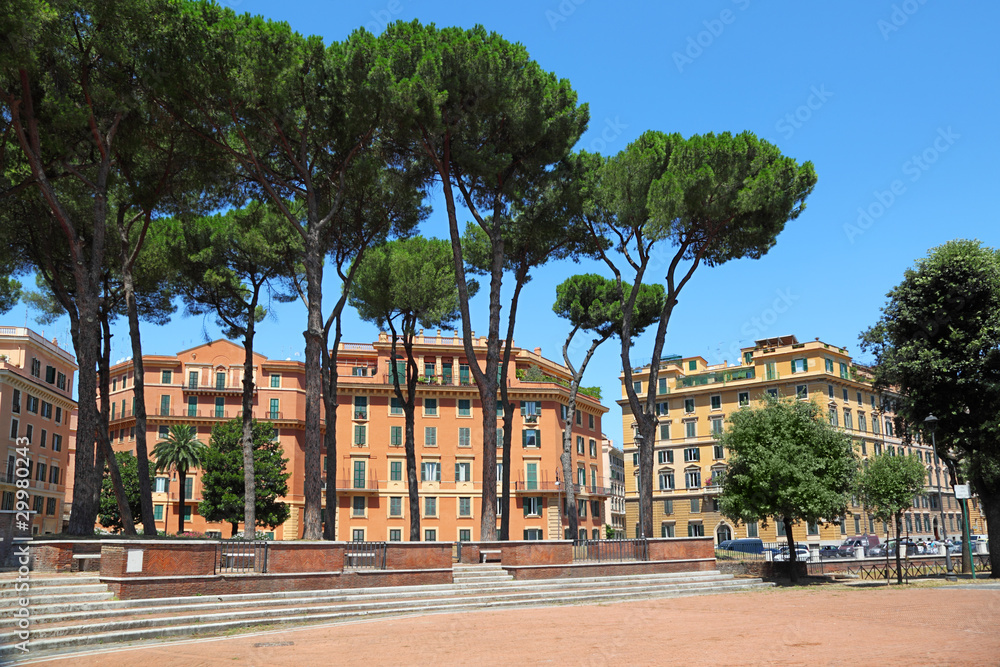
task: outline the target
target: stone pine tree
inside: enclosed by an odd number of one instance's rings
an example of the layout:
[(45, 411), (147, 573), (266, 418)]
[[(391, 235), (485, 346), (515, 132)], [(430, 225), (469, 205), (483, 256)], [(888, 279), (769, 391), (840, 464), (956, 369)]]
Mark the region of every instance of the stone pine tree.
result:
[[(586, 169), (582, 162), (571, 155), (530, 185), (512, 205), (509, 217), (501, 227), (504, 257), (504, 271), (514, 280), (508, 310), (506, 334), (502, 344), (500, 398), (503, 409), (503, 433), (501, 474), (498, 478), (501, 513), (500, 540), (509, 539), (511, 453), (515, 405), (510, 401), (507, 377), (511, 357), (515, 324), (523, 288), (530, 282), (534, 270), (550, 262), (569, 259), (575, 262), (596, 256), (596, 243), (583, 216), (583, 197), (577, 182)], [(491, 275), (494, 248), (490, 237), (479, 224), (469, 223), (462, 241), (467, 268), (473, 274)]]
[(844, 514), (854, 486), (858, 463), (849, 437), (828, 423), (816, 404), (807, 401), (781, 400), (766, 395), (760, 404), (743, 408), (731, 414), (718, 443), (730, 452), (719, 501), (722, 514), (737, 523), (765, 522), (770, 519), (783, 524), (787, 538), (792, 582), (797, 582), (796, 554), (792, 526), (799, 521), (814, 523)]
[[(952, 485), (962, 480), (963, 466), (957, 466), (958, 459), (966, 460), (971, 480), (982, 503), (990, 536), (989, 545), (991, 562), (1000, 562), (1000, 375), (1000, 253), (976, 240), (955, 240), (933, 249), (904, 274), (903, 280), (890, 291), (879, 321), (861, 335), (863, 349), (875, 355), (875, 386), (889, 389), (898, 399), (894, 408), (910, 433), (924, 423), (929, 414), (936, 417), (935, 439), (937, 454), (948, 466)], [(971, 564), (963, 552), (963, 571), (971, 572)], [(963, 525), (963, 542), (968, 543), (968, 533)], [(1000, 570), (995, 568), (991, 576), (1000, 579)]]
[[(182, 63), (182, 69), (170, 77), (171, 93), (161, 100), (196, 134), (234, 163), (244, 177), (241, 191), (273, 205), (300, 238), (301, 297), (306, 306), (305, 351), (304, 507), (303, 536), (308, 539), (333, 538), (333, 522), (321, 527), (321, 417), (326, 413), (326, 452), (329, 477), (336, 475), (337, 358), (341, 317), (352, 277), (348, 269), (368, 248), (409, 229), (420, 219), (422, 175), (396, 156), (394, 145), (382, 140), (378, 131), (388, 96), (371, 75), (376, 38), (360, 29), (344, 41), (325, 45), (320, 37), (301, 37), (285, 23), (273, 22), (209, 3), (178, 5), (186, 16), (186, 25), (171, 37), (146, 46), (156, 60)], [(323, 309), (324, 271), (332, 263), (343, 288), (328, 315)], [(336, 486), (328, 483), (326, 501), (327, 516), (336, 516)]]
[[(577, 534), (578, 518), (572, 474), (572, 426), (574, 422), (577, 398), (583, 376), (596, 349), (605, 341), (621, 332), (622, 302), (627, 300), (632, 287), (594, 274), (574, 275), (557, 286), (553, 311), (573, 325), (563, 347), (564, 363), (571, 373), (569, 400), (563, 436), (561, 461), (565, 488), (570, 535), (575, 538)], [(632, 332), (635, 337), (656, 321), (663, 307), (664, 291), (662, 285), (641, 285), (639, 296), (633, 301)], [(589, 333), (594, 335), (579, 366), (574, 365), (569, 353), (577, 333)]]
[(634, 288), (623, 307), (621, 355), (627, 401), (639, 435), (639, 516), (644, 534), (652, 534), (652, 495), (653, 455), (657, 417), (654, 409), (661, 356), (670, 319), (682, 291), (700, 265), (715, 266), (740, 258), (759, 258), (768, 252), (786, 223), (800, 215), (817, 179), (811, 162), (800, 164), (783, 154), (773, 145), (748, 132), (696, 135), (685, 137), (648, 130), (621, 152), (606, 160), (600, 159), (583, 184), (591, 199), (590, 212), (594, 236), (610, 239), (615, 252), (602, 255), (616, 279), (637, 286), (654, 278), (647, 273), (656, 272), (667, 290), (649, 357), (651, 361), (645, 397), (640, 397), (633, 386), (631, 357), (633, 300), (641, 293)]
[(254, 524), (247, 522), (245, 511), (245, 462), (244, 455), (245, 431), (241, 420), (234, 419), (218, 424), (213, 428), (208, 447), (204, 451), (201, 462), (202, 497), (198, 512), (209, 522), (223, 521), (231, 524), (233, 538), (237, 535), (239, 523), (244, 523), (244, 538), (253, 539), (256, 534), (256, 526), (265, 526), (273, 529), (285, 522), (290, 516), (288, 505), (280, 499), (289, 493), (287, 481), (291, 474), (285, 471), (288, 460), (283, 457), (283, 450), (276, 436), (276, 430), (269, 421), (252, 420), (251, 431), (253, 454), (251, 475), (254, 480)]
[(197, 432), (192, 426), (185, 424), (176, 424), (169, 428), (168, 435), (154, 446), (153, 453), (156, 461), (154, 469), (158, 472), (173, 469), (178, 473), (179, 488), (178, 493), (180, 498), (178, 524), (178, 533), (184, 533), (184, 527), (186, 500), (186, 483), (187, 475), (193, 470), (200, 467), (206, 448), (204, 444), (197, 439)]
[[(530, 58), (525, 48), (479, 26), (470, 29), (440, 28), (415, 22), (392, 24), (378, 40), (378, 53), (371, 76), (386, 94), (386, 133), (440, 181), (448, 220), (461, 314), (464, 350), (481, 398), (483, 435), (481, 518), (481, 540), (496, 540), (497, 490), (496, 470), (497, 395), (507, 369), (501, 367), (500, 313), (502, 280), (505, 264), (504, 225), (513, 204), (565, 157), (587, 126), (588, 108), (579, 104), (569, 82), (545, 71)], [(485, 350), (475, 349), (458, 206), (463, 206), (489, 239), (489, 312)]]
[(921, 458), (913, 454), (904, 456), (892, 456), (888, 454), (881, 454), (867, 459), (864, 466), (857, 479), (857, 494), (862, 505), (877, 519), (887, 524), (892, 521), (897, 539), (896, 559), (897, 583), (903, 583), (899, 546), (902, 532), (903, 513), (913, 506), (914, 498), (923, 492), (925, 477), (927, 473)]
[(253, 410), (254, 396), (254, 341), (258, 324), (264, 319), (272, 302), (289, 302), (297, 298), (293, 285), (294, 264), (300, 250), (300, 240), (274, 208), (264, 203), (252, 202), (245, 207), (211, 216), (194, 219), (176, 219), (162, 225), (157, 242), (173, 260), (176, 289), (183, 295), (188, 314), (213, 316), (227, 338), (240, 339), (245, 350), (242, 399), (243, 462), (240, 467), (244, 472), (244, 515), (248, 527), (259, 524), (254, 515), (257, 504), (255, 499)]
[[(420, 541), (419, 486), (416, 467), (414, 421), (416, 388), (420, 373), (412, 348), (418, 325), (427, 329), (449, 326), (458, 318), (458, 298), (450, 245), (447, 241), (423, 238), (418, 236), (391, 242), (371, 250), (357, 268), (348, 302), (357, 309), (361, 319), (389, 329), (391, 337), (391, 362), (388, 370), (395, 396), (401, 403), (404, 415), (404, 444), (406, 459), (411, 541)], [(401, 341), (405, 355), (405, 363), (400, 367), (398, 346)], [(470, 291), (475, 292), (475, 285), (470, 285)]]

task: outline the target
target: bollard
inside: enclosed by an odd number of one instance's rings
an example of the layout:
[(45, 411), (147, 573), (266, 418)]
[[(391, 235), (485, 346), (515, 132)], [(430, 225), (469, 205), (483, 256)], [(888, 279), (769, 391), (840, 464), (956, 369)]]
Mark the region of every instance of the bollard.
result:
[(863, 559), (865, 556), (865, 552), (864, 547), (860, 546), (856, 546), (854, 549), (854, 557), (857, 559)]

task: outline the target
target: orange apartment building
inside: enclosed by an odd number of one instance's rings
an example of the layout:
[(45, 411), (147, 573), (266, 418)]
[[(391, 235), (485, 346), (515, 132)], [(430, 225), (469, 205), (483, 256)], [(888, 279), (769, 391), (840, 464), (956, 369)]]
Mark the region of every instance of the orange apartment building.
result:
[(0, 326), (0, 421), (5, 427), (5, 437), (1, 440), (6, 466), (5, 473), (0, 480), (0, 510), (9, 511), (15, 508), (17, 469), (23, 456), (17, 440), (27, 441), (29, 507), (32, 513), (31, 534), (52, 534), (61, 532), (71, 441), (71, 416), (77, 406), (71, 395), (77, 367), (74, 356), (30, 329), (22, 327)]
[[(961, 533), (961, 513), (944, 466), (918, 428), (907, 442), (893, 413), (886, 411), (879, 395), (872, 390), (870, 369), (853, 361), (846, 349), (817, 340), (801, 343), (793, 335), (755, 341), (755, 346), (742, 349), (739, 365), (710, 365), (701, 357), (668, 356), (661, 359), (656, 389), (658, 422), (654, 452), (653, 491), (653, 527), (659, 536), (714, 536), (717, 543), (731, 538), (760, 537), (765, 543), (784, 539), (783, 527), (769, 519), (767, 526), (754, 524), (736, 526), (719, 512), (720, 476), (726, 465), (727, 453), (718, 442), (729, 414), (760, 399), (765, 394), (816, 402), (832, 424), (850, 435), (860, 458), (883, 453), (918, 455), (925, 464), (927, 474), (925, 490), (904, 517), (904, 530), (915, 537), (953, 537)], [(884, 536), (886, 527), (855, 504), (844, 517), (831, 517), (828, 524), (794, 526), (794, 539), (816, 544), (838, 542), (847, 536), (868, 532)], [(638, 450), (634, 441), (634, 423), (623, 388), (622, 400), (626, 495), (626, 527), (630, 538), (638, 531)], [(976, 501), (970, 501), (970, 526), (973, 533), (985, 533), (985, 522)], [(648, 390), (649, 365), (633, 370), (633, 382), (640, 397)]]
[[(342, 540), (403, 540), (409, 536), (409, 523), (402, 408), (395, 399), (390, 374), (391, 340), (383, 333), (375, 344), (342, 343), (338, 354), (339, 388), (337, 492), (338, 498), (337, 536)], [(460, 338), (417, 335), (414, 347), (421, 375), (417, 386), (415, 436), (423, 540), (453, 541), (479, 539), (482, 474), (482, 429), (480, 403)], [(547, 377), (566, 380), (567, 369), (541, 356), (541, 350), (513, 349), (508, 395), (519, 409), (515, 416), (511, 468), (511, 538), (556, 539), (565, 536), (565, 514), (559, 511), (563, 494), (559, 460), (568, 390), (560, 381), (531, 382), (517, 378), (518, 372), (537, 365)], [(207, 445), (213, 425), (240, 414), (244, 351), (239, 345), (221, 339), (168, 356), (144, 356), (149, 450), (174, 423), (191, 424)], [(290, 519), (274, 531), (275, 539), (294, 539), (302, 536), (304, 461), (303, 450), (305, 403), (303, 363), (254, 355), (254, 416), (272, 421), (288, 462)], [(601, 535), (606, 489), (600, 445), (602, 415), (608, 410), (597, 400), (580, 394), (573, 435), (580, 532), (594, 538)], [(134, 451), (133, 378), (131, 361), (111, 367), (111, 435), (117, 449)], [(154, 485), (154, 513), (160, 530), (176, 531), (180, 497), (175, 474), (160, 473)], [(185, 529), (229, 536), (229, 524), (207, 522), (197, 514), (202, 489), (199, 472), (188, 475)], [(485, 351), (485, 338), (474, 343)]]

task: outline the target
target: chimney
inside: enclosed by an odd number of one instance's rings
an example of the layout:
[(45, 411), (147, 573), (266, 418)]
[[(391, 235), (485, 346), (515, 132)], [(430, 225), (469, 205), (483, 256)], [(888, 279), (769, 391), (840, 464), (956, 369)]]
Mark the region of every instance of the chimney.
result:
[(539, 356), (541, 356), (542, 352), (542, 348), (540, 347), (535, 347), (534, 349), (534, 353)]

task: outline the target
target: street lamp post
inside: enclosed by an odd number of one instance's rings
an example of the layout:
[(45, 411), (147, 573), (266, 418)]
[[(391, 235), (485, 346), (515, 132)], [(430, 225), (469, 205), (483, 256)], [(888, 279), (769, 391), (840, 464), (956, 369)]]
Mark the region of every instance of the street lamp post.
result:
[[(945, 543), (946, 575), (946, 580), (952, 582), (957, 581), (957, 577), (954, 572), (949, 547)], [(938, 419), (932, 413), (924, 421), (931, 433), (932, 439), (932, 446), (935, 452), (935, 458), (937, 454), (935, 430)], [(947, 540), (943, 509), (943, 496), (940, 485), (938, 483), (939, 510), (941, 517), (942, 532)]]

